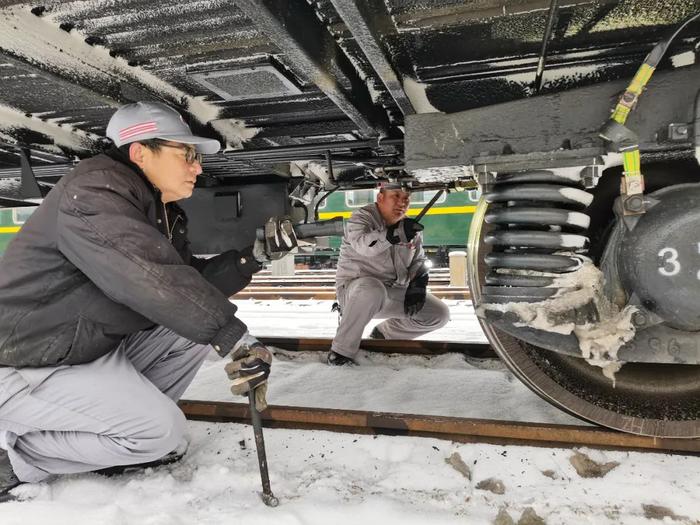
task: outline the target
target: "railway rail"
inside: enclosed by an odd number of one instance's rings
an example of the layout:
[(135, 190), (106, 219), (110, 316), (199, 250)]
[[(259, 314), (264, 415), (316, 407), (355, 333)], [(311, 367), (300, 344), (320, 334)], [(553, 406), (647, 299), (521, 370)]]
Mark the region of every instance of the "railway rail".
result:
[[(311, 430), (320, 430), (359, 434), (420, 436), (465, 443), (487, 443), (491, 444), (551, 447), (584, 447), (693, 455), (700, 454), (700, 439), (661, 438), (635, 435), (597, 427), (504, 421), (436, 416), (285, 406), (270, 406), (260, 414), (266, 427)], [(180, 400), (179, 405), (187, 419), (234, 423), (250, 423), (249, 404), (192, 400)]]
[[(307, 299), (324, 300), (335, 300), (336, 296), (335, 288), (332, 286), (285, 286), (281, 285), (273, 286), (268, 286), (256, 284), (252, 284), (233, 296), (233, 299), (258, 299), (263, 300), (286, 299), (309, 300)], [(430, 286), (429, 291), (440, 299), (465, 300), (469, 300), (471, 296), (468, 288), (443, 286)]]
[[(391, 353), (417, 355), (438, 355), (448, 353), (461, 353), (473, 358), (498, 358), (488, 343), (469, 343), (419, 340), (389, 340), (363, 339), (361, 343), (360, 348), (366, 351), (380, 353)], [(325, 338), (302, 338), (280, 337), (257, 337), (265, 345), (290, 351), (329, 351), (333, 339)]]

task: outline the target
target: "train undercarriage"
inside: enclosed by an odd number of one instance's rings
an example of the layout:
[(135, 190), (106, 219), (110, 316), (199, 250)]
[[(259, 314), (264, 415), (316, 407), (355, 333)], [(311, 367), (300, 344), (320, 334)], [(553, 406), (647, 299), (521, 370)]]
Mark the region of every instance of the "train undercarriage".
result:
[(564, 410), (593, 423), (640, 435), (700, 438), (700, 86), (700, 25), (690, 17), (700, 12), (698, 2), (490, 0), (480, 2), (372, 0), (277, 0), (221, 2), (49, 2), (9, 2), (0, 9), (0, 73), (5, 71), (0, 92), (0, 208), (34, 206), (77, 161), (103, 149), (105, 125), (117, 105), (143, 99), (163, 100), (179, 108), (197, 133), (219, 139), (227, 148), (206, 160), (193, 197), (182, 204), (189, 217), (193, 250), (207, 255), (248, 245), (268, 216), (289, 214), (298, 224), (315, 222), (321, 202), (330, 192), (374, 187), (382, 180), (402, 178), (415, 189), (481, 189), (483, 195), (472, 220), (468, 247), (469, 287), (486, 336), (506, 365), (536, 393)]
[[(700, 243), (696, 238), (696, 210), (700, 192), (697, 146), (691, 139), (672, 136), (678, 125), (698, 126), (697, 81), (700, 70), (693, 68), (686, 79), (676, 74), (665, 76), (651, 103), (639, 108), (652, 114), (628, 121), (637, 134), (644, 175), (644, 191), (637, 194), (641, 207), (636, 209), (626, 193), (622, 153), (592, 130), (609, 115), (609, 101), (625, 90), (624, 83), (575, 90), (532, 101), (526, 107), (517, 102), (452, 115), (411, 117), (408, 124), (407, 165), (428, 180), (450, 175), (460, 166), (468, 165), (482, 188), (483, 198), (473, 218), (469, 244), (468, 273), (473, 300), (488, 339), (513, 372), (535, 392), (565, 410), (590, 421), (627, 432), (658, 436), (697, 437), (700, 433), (700, 346), (697, 302), (700, 273)], [(460, 133), (477, 122), (487, 122), (487, 130), (479, 129), (480, 140), (468, 143)], [(531, 127), (533, 121), (557, 123), (544, 133)], [(673, 108), (663, 102), (674, 95), (686, 102)], [(583, 107), (587, 109), (586, 116), (570, 109)], [(411, 124), (419, 128), (413, 137)], [(440, 137), (428, 143), (426, 136)]]

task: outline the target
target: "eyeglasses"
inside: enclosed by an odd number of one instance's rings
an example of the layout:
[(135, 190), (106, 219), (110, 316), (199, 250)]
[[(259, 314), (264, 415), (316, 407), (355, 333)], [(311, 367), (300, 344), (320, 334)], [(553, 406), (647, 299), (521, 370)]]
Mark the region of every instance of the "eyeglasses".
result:
[(202, 163), (202, 154), (197, 152), (195, 148), (190, 146), (185, 145), (181, 146), (175, 145), (159, 142), (158, 145), (160, 146), (183, 150), (185, 153), (185, 161), (189, 164), (193, 164), (196, 162), (200, 164)]

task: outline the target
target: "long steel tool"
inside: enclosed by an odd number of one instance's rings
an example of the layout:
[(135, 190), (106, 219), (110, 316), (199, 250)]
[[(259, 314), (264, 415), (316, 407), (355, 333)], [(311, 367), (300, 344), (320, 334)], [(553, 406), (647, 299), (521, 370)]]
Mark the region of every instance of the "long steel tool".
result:
[(261, 417), (256, 407), (255, 398), (255, 390), (251, 389), (248, 394), (250, 414), (254, 431), (255, 440), (263, 491), (261, 497), (266, 506), (273, 507), (278, 506), (279, 501), (274, 495), (271, 490), (267, 464)]

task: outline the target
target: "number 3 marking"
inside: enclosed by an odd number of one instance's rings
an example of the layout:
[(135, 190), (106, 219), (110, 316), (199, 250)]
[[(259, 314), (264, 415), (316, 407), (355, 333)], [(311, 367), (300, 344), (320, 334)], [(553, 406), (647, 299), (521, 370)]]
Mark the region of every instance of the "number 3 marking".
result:
[[(681, 270), (681, 266), (678, 260), (678, 254), (677, 250), (673, 248), (665, 247), (659, 251), (658, 256), (664, 258), (664, 266), (658, 268), (659, 274), (666, 276), (673, 276), (678, 274)], [(666, 258), (667, 254), (671, 257)]]

